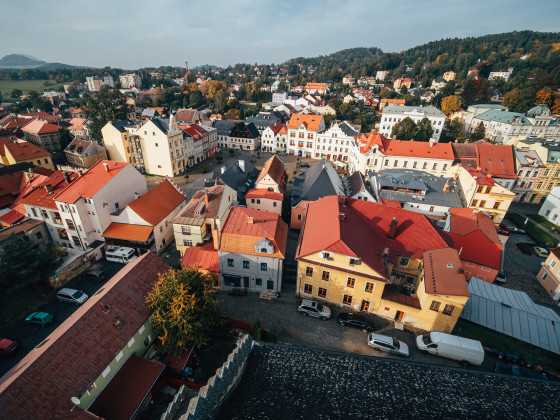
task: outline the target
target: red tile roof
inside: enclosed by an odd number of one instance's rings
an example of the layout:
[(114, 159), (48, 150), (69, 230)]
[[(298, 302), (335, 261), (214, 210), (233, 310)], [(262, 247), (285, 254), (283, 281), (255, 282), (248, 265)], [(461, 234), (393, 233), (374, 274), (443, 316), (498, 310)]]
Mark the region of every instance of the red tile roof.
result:
[(116, 223), (112, 222), (102, 235), (105, 238), (111, 239), (115, 239), (146, 243), (153, 231), (153, 226), (132, 225), (130, 224)]
[(278, 185), (281, 192), (283, 192), (285, 189), (288, 177), (285, 167), (284, 163), (275, 155), (274, 155), (266, 161), (256, 181), (257, 185), (266, 175), (269, 175)]
[(318, 131), (323, 117), (319, 115), (309, 114), (292, 114), (289, 122), (287, 128), (293, 129), (297, 129), (301, 125), (303, 124), (307, 130), (312, 131)]
[[(100, 160), (87, 171), (76, 181), (69, 186), (56, 197), (56, 200), (67, 203), (75, 203), (79, 198), (84, 197), (90, 198), (94, 195), (106, 184), (125, 167), (129, 164), (125, 162), (117, 162), (105, 160)], [(107, 164), (107, 171), (105, 168), (104, 164)]]
[(128, 420), (132, 418), (142, 403), (150, 392), (166, 366), (163, 364), (139, 357), (133, 353), (126, 361), (111, 380), (105, 387), (87, 410), (101, 418), (115, 420)]
[(34, 112), (18, 115), (21, 117), (25, 117), (32, 118), (37, 120), (52, 121), (58, 121), (62, 119), (63, 118), (59, 115), (54, 115), (43, 111), (38, 111), (40, 112)]
[(214, 248), (211, 244), (206, 244), (208, 245), (191, 247), (186, 249), (181, 262), (181, 266), (186, 267), (198, 267), (202, 270), (219, 273), (219, 261), (218, 250)]
[[(336, 196), (327, 196), (309, 204), (303, 230), (300, 236), (296, 258), (302, 257), (323, 250), (359, 258), (381, 275), (387, 276), (385, 265), (382, 256), (387, 248), (389, 261), (396, 263), (396, 256), (400, 255), (420, 259), (425, 251), (452, 246), (452, 242), (448, 235), (422, 214), (402, 209), (350, 198), (340, 199)], [(389, 227), (393, 218), (399, 219), (395, 239), (388, 238)]]
[[(128, 264), (107, 282), (44, 340), (27, 354), (23, 359), (0, 379), (0, 412), (3, 418), (16, 419), (37, 419), (37, 416), (52, 418), (80, 418), (81, 409), (74, 407), (70, 397), (80, 397), (95, 378), (97, 378), (129, 340), (148, 319), (152, 313), (144, 306), (146, 295), (152, 288), (160, 273), (167, 271), (169, 267), (153, 253), (147, 253)], [(113, 325), (117, 316), (122, 320), (120, 329)], [(102, 308), (102, 304), (110, 304), (113, 308), (107, 313)]]
[(276, 123), (268, 127), (273, 131), (274, 135), (275, 135), (282, 130), (285, 126), (279, 121), (276, 122)]
[(140, 197), (131, 202), (126, 206), (147, 222), (154, 226), (161, 222), (166, 217), (186, 199), (185, 194), (175, 185), (168, 179), (164, 179), (163, 181)]
[(360, 153), (368, 153), (375, 145), (381, 153), (388, 156), (403, 156), (418, 157), (438, 159), (446, 159), (451, 161), (454, 159), (454, 155), (451, 143), (435, 143), (399, 140), (388, 139), (376, 132), (365, 133), (354, 138), (360, 143)]
[(196, 110), (192, 109), (181, 109), (179, 110), (178, 110), (175, 117), (177, 122), (194, 122), (194, 119), (196, 114)]
[(0, 226), (1, 226), (5, 227), (14, 225), (16, 223), (21, 221), (27, 217), (25, 214), (13, 209), (7, 213), (3, 214), (0, 218)]
[(67, 172), (69, 177), (70, 183), (66, 182), (63, 175), (63, 171), (59, 170), (50, 176), (45, 178), (37, 185), (20, 195), (17, 200), (17, 204), (25, 204), (45, 208), (57, 209), (55, 198), (57, 194), (63, 191), (66, 187), (79, 178), (79, 174), (74, 172)]
[(282, 193), (278, 193), (267, 189), (260, 188), (262, 189), (253, 189), (249, 190), (245, 197), (246, 199), (257, 198), (262, 198), (275, 200), (282, 201), (284, 197)]
[(50, 153), (35, 145), (29, 142), (25, 141), (21, 141), (15, 142), (8, 141), (0, 143), (0, 154), (5, 155), (8, 151), (16, 162), (26, 161), (27, 160), (37, 158), (47, 157), (51, 155)]
[(459, 296), (470, 296), (464, 273), (457, 251), (451, 248), (442, 248), (427, 251), (423, 253), (424, 271), (424, 280), (426, 293), (433, 294)]
[(13, 130), (19, 128), (25, 127), (28, 124), (33, 121), (33, 120), (25, 118), (14, 118), (5, 124), (4, 127), (6, 129)]
[(475, 180), (478, 185), (487, 185), (491, 186), (495, 185), (495, 182), (488, 176), (481, 172), (471, 168), (467, 167), (464, 167)]
[(222, 251), (254, 255), (264, 255), (253, 251), (258, 239), (268, 239), (274, 247), (274, 253), (272, 257), (284, 258), (286, 250), (288, 227), (278, 214), (259, 210), (236, 207), (231, 207), (227, 218), (222, 228), (221, 235), (221, 240), (219, 250)]
[(513, 179), (517, 178), (515, 168), (515, 157), (514, 155), (513, 146), (503, 145), (481, 144), (476, 144), (478, 159), (478, 165), (483, 173), (490, 174), (494, 177), (505, 178), (509, 178)]
[(40, 120), (33, 120), (22, 128), (23, 132), (37, 134), (41, 134), (58, 133), (58, 131), (61, 127), (57, 125), (53, 124)]

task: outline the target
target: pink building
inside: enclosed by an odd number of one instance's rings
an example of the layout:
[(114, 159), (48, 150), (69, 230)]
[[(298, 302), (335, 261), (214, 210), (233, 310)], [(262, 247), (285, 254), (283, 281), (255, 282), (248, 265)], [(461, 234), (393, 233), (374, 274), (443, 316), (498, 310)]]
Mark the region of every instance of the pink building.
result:
[(252, 209), (266, 211), (275, 213), (281, 215), (282, 209), (283, 194), (278, 192), (271, 191), (270, 189), (251, 189), (247, 194), (245, 198), (246, 200), (247, 208)]

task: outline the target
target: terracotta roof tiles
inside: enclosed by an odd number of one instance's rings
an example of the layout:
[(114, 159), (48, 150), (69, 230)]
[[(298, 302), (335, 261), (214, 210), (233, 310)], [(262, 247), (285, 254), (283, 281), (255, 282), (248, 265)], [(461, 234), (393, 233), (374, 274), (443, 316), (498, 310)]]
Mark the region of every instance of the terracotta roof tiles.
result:
[(301, 125), (303, 124), (307, 130), (312, 131), (318, 131), (323, 117), (319, 115), (309, 114), (292, 114), (289, 122), (288, 123), (287, 128), (293, 129), (297, 129)]
[(424, 281), (426, 293), (433, 294), (459, 296), (469, 296), (469, 293), (465, 277), (457, 251), (451, 248), (443, 248), (425, 251), (422, 256), (424, 264)]
[(219, 261), (218, 250), (211, 245), (209, 245), (190, 247), (186, 249), (181, 262), (181, 266), (186, 267), (198, 267), (202, 270), (219, 273)]
[(161, 222), (166, 217), (186, 199), (186, 195), (177, 188), (169, 179), (166, 179), (137, 199), (131, 202), (126, 206), (147, 222), (154, 226)]

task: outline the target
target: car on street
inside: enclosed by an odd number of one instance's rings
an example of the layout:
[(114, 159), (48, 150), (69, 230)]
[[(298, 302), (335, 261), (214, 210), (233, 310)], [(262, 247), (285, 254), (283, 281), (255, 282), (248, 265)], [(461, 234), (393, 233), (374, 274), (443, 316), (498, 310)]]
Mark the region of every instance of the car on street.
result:
[(318, 318), (322, 320), (327, 320), (331, 315), (331, 310), (326, 306), (321, 304), (316, 301), (309, 299), (302, 299), (302, 300), (297, 310), (304, 316), (310, 316)]
[(534, 245), (533, 250), (537, 256), (544, 258), (548, 257), (549, 253), (545, 248), (535, 246)]
[(26, 318), (26, 322), (31, 323), (29, 324), (39, 325), (43, 327), (52, 323), (54, 319), (54, 315), (44, 312), (35, 312), (31, 314)]
[(342, 326), (347, 326), (357, 328), (363, 331), (372, 332), (374, 329), (374, 325), (373, 321), (359, 314), (349, 313), (339, 313), (337, 317), (338, 323)]
[(57, 298), (59, 301), (63, 301), (76, 304), (76, 305), (80, 305), (88, 299), (88, 295), (81, 291), (73, 289), (67, 288), (62, 288), (57, 294)]
[(393, 337), (384, 335), (371, 333), (368, 337), (368, 345), (374, 349), (405, 357), (409, 357), (409, 349), (407, 344)]
[(504, 219), (502, 222), (503, 225), (508, 229), (511, 234), (524, 234), (526, 233), (523, 229), (519, 228), (512, 222), (510, 220)]
[(0, 338), (0, 356), (8, 356), (15, 352), (19, 346), (17, 342), (15, 341), (3, 338)]
[(96, 282), (101, 282), (105, 280), (106, 279), (106, 275), (104, 271), (103, 270), (95, 269), (90, 269), (83, 273), (82, 276), (83, 279)]

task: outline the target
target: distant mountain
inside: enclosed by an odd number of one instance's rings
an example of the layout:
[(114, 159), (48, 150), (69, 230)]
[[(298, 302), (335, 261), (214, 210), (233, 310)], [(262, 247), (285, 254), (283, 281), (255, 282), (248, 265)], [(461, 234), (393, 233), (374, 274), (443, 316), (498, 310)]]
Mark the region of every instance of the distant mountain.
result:
[(32, 68), (39, 67), (43, 65), (48, 64), (44, 61), (38, 60), (26, 55), (18, 54), (10, 54), (5, 56), (0, 59), (0, 68)]

